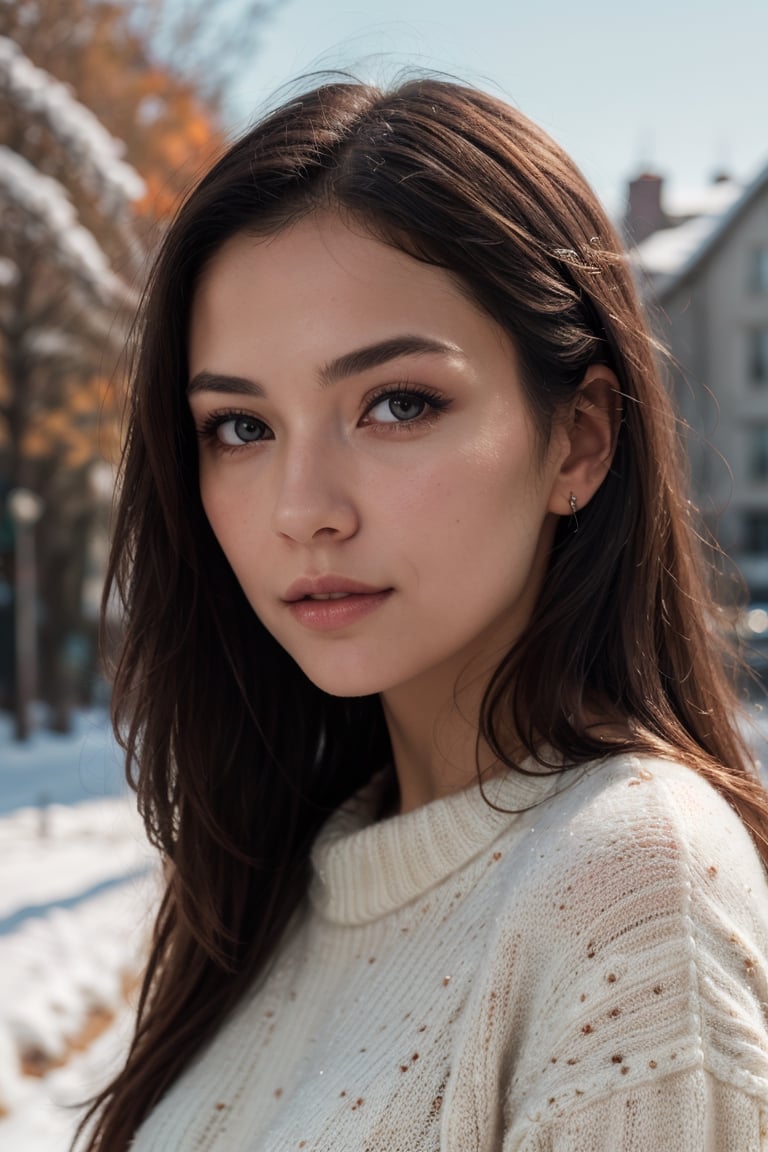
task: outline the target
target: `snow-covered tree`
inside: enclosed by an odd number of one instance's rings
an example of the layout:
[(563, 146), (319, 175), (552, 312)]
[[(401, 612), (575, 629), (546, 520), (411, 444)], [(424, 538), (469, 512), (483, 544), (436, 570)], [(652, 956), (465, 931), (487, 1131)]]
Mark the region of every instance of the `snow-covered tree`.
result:
[[(81, 488), (96, 449), (92, 431), (94, 413), (70, 413), (82, 441), (90, 439), (94, 450), (81, 455), (81, 468), (67, 467), (66, 435), (54, 435), (41, 445), (40, 434), (56, 413), (64, 417), (73, 380), (83, 387), (103, 370), (104, 361), (115, 363), (137, 298), (136, 275), (140, 258), (131, 205), (145, 193), (144, 181), (123, 156), (124, 148), (70, 90), (46, 70), (36, 66), (16, 42), (0, 34), (0, 253), (0, 458), (6, 491), (22, 485), (44, 490), (49, 513), (42, 554), (45, 558), (58, 528), (64, 526), (68, 548), (79, 529), (81, 552), (87, 548), (89, 500), (75, 501), (74, 515), (63, 516), (65, 494)], [(52, 643), (44, 645), (44, 666), (53, 699), (65, 704), (62, 693), (56, 691), (60, 661), (56, 648), (77, 627), (78, 591), (70, 579), (78, 551), (74, 548), (65, 564), (43, 566), (43, 586), (48, 585), (46, 625)], [(61, 707), (61, 726), (65, 726), (66, 708)], [(18, 731), (25, 732), (23, 708)]]
[[(14, 580), (4, 496), (12, 486), (30, 486), (44, 498), (46, 511), (38, 527), (43, 625), (40, 661), (44, 699), (60, 705), (84, 631), (94, 626), (82, 609), (95, 521), (102, 516), (93, 480), (105, 455), (114, 459), (122, 397), (120, 357), (152, 247), (185, 189), (221, 146), (219, 109), (227, 82), (246, 58), (252, 64), (259, 30), (270, 11), (286, 0), (189, 0), (0, 0), (0, 633), (9, 623), (1, 588)], [(9, 670), (0, 644), (0, 709), (9, 703)]]
[(105, 210), (123, 213), (127, 203), (142, 196), (144, 189), (143, 181), (134, 168), (123, 161), (124, 145), (114, 139), (93, 113), (73, 96), (69, 88), (43, 69), (36, 67), (15, 42), (7, 37), (0, 35), (0, 81), (4, 95), (10, 102), (47, 126), (80, 166), (85, 179), (94, 186)]
[[(4, 287), (0, 287), (0, 335), (3, 341), (5, 394), (0, 410), (7, 422), (11, 486), (30, 482), (24, 475), (24, 440), (31, 414), (45, 402), (45, 380), (57, 350), (45, 333), (50, 330), (67, 331), (66, 361), (71, 361), (73, 348), (79, 347), (82, 360), (96, 363), (103, 354), (103, 338), (112, 331), (118, 338), (124, 326), (118, 322), (135, 301), (136, 290), (112, 267), (119, 252), (123, 267), (136, 266), (137, 246), (130, 224), (130, 204), (144, 195), (144, 180), (122, 157), (123, 147), (70, 91), (45, 70), (35, 66), (15, 42), (0, 35), (0, 99), (5, 110), (0, 147), (0, 204), (4, 225), (0, 239), (0, 258), (6, 271)], [(77, 202), (100, 221), (102, 235), (108, 232), (108, 250), (80, 218)], [(46, 365), (40, 373), (38, 359)]]

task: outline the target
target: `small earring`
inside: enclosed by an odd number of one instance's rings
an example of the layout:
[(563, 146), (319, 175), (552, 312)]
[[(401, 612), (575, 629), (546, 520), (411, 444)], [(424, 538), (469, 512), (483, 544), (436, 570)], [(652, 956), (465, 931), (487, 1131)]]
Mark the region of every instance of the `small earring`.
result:
[(576, 516), (578, 506), (575, 494), (572, 491), (569, 498), (569, 503), (571, 514), (573, 531), (577, 532), (579, 527), (577, 515)]

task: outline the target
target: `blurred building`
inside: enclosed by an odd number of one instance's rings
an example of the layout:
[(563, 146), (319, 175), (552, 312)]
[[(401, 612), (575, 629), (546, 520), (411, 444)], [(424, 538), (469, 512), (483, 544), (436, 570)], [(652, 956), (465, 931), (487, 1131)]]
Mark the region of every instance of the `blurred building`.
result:
[(719, 174), (709, 186), (685, 195), (665, 188), (661, 177), (647, 172), (631, 182), (624, 228), (653, 326), (673, 357), (667, 367), (681, 413), (689, 428), (686, 436), (690, 457), (694, 496), (711, 531), (745, 576), (753, 599), (768, 600), (768, 166), (746, 188)]

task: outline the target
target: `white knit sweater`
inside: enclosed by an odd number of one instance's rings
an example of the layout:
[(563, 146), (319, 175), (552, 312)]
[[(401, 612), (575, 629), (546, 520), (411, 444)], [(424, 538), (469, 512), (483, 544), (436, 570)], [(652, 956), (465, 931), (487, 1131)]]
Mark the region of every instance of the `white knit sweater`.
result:
[(528, 810), (510, 815), (486, 806), (478, 787), (377, 823), (375, 784), (333, 816), (315, 843), (311, 897), (268, 972), (144, 1123), (134, 1143), (135, 1152), (612, 1152), (752, 1152), (768, 1147), (768, 885), (749, 836), (729, 806), (694, 772), (666, 761), (624, 756), (551, 780), (512, 777), (485, 787), (496, 806)]

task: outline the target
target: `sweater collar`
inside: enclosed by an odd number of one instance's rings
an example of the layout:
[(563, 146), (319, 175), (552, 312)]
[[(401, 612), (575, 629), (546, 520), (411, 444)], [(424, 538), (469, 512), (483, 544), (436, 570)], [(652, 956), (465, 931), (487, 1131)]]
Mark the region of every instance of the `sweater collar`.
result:
[(468, 863), (516, 821), (520, 813), (545, 797), (564, 781), (563, 774), (544, 771), (531, 757), (520, 766), (535, 776), (515, 772), (431, 802), (410, 812), (375, 821), (384, 780), (381, 773), (333, 814), (321, 830), (311, 850), (313, 873), (310, 889), (311, 902), (325, 919), (341, 924), (361, 924), (375, 920), (409, 903)]

